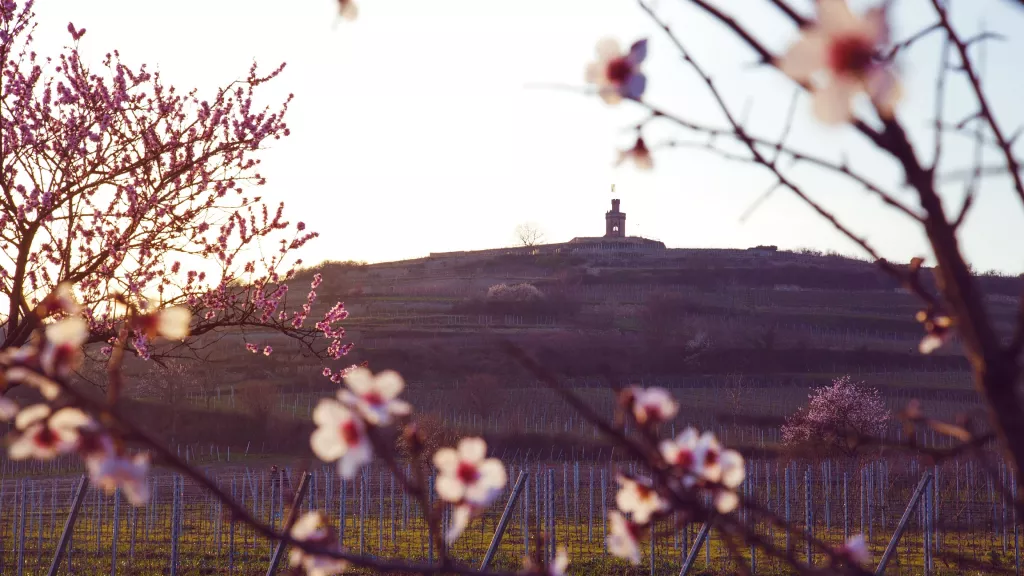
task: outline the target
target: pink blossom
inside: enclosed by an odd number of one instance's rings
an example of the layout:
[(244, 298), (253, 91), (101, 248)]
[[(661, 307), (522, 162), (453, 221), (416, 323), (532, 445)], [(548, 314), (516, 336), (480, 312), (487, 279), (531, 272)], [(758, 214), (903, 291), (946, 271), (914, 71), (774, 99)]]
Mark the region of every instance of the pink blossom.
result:
[(632, 410), (635, 418), (639, 424), (657, 424), (673, 419), (678, 411), (678, 404), (667, 390), (658, 387), (644, 388), (634, 386), (630, 388), (632, 395)]
[(619, 511), (609, 511), (608, 516), (608, 534), (606, 540), (608, 551), (614, 556), (628, 560), (632, 565), (640, 565), (640, 554), (638, 538), (638, 526), (626, 519)]
[(634, 144), (631, 148), (620, 151), (616, 162), (616, 166), (623, 164), (624, 162), (631, 161), (639, 170), (650, 171), (653, 167), (653, 159), (650, 152), (642, 137), (638, 137)]
[(371, 461), (373, 457), (373, 450), (363, 422), (358, 415), (344, 405), (333, 399), (322, 399), (313, 410), (312, 418), (317, 427), (311, 435), (310, 444), (313, 451), (320, 459), (329, 462), (338, 461), (339, 474), (346, 478), (353, 478), (360, 468)]
[(412, 406), (397, 397), (404, 388), (404, 381), (399, 373), (387, 369), (375, 375), (368, 369), (360, 367), (344, 373), (344, 379), (347, 389), (338, 391), (338, 398), (344, 403), (355, 408), (368, 423), (375, 425), (389, 425), (393, 416), (403, 416), (410, 413)]
[(617, 104), (624, 98), (637, 100), (642, 96), (646, 86), (646, 77), (638, 70), (647, 55), (647, 42), (645, 38), (634, 43), (626, 53), (622, 52), (617, 41), (609, 37), (598, 42), (596, 50), (597, 60), (588, 65), (585, 76), (587, 82), (597, 86), (599, 94), (607, 104)]
[(830, 124), (846, 122), (851, 118), (851, 104), (853, 96), (862, 91), (866, 91), (882, 117), (891, 117), (901, 94), (898, 78), (878, 57), (878, 47), (888, 42), (889, 33), (884, 7), (873, 8), (861, 19), (851, 13), (845, 0), (821, 0), (817, 3), (819, 20), (805, 31), (801, 39), (792, 46), (778, 64), (782, 71), (799, 82), (810, 83), (814, 94), (814, 111), (821, 121)]
[(668, 503), (664, 501), (646, 478), (631, 478), (621, 474), (616, 477), (620, 487), (616, 495), (616, 505), (620, 511), (631, 514), (631, 519), (638, 524), (646, 524), (654, 514), (668, 510)]

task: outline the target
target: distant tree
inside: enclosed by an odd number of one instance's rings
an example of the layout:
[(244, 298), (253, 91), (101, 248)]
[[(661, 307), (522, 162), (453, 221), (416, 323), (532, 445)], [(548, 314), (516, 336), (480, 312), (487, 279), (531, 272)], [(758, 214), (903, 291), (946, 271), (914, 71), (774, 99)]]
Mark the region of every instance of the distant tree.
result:
[(523, 246), (530, 247), (541, 243), (544, 239), (544, 235), (537, 225), (532, 223), (522, 223), (516, 227), (515, 232), (518, 243)]
[(783, 444), (795, 448), (817, 448), (852, 456), (857, 452), (857, 438), (880, 436), (891, 416), (878, 390), (855, 382), (847, 375), (834, 380), (831, 385), (813, 390), (809, 396), (808, 405), (791, 415), (781, 429)]
[(525, 283), (512, 285), (500, 284), (491, 286), (488, 290), (486, 299), (494, 301), (519, 302), (542, 300), (544, 297), (544, 293), (531, 284)]

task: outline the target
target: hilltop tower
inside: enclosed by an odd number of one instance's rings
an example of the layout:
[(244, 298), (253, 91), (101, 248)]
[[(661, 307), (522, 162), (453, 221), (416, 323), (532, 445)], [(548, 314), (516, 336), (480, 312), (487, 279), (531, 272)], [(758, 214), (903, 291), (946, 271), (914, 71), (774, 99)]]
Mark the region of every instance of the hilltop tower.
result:
[(605, 214), (606, 224), (606, 229), (605, 238), (623, 238), (626, 236), (625, 231), (625, 224), (626, 214), (619, 211), (620, 203), (620, 199), (612, 199), (612, 209)]

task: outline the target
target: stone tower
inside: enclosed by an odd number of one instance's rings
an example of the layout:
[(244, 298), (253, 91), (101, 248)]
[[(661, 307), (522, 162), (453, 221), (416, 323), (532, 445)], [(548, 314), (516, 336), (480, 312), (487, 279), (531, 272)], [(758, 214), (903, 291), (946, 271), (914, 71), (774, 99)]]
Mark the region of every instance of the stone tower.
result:
[(619, 211), (620, 199), (612, 199), (612, 209), (606, 212), (605, 218), (606, 220), (606, 230), (605, 237), (614, 238), (623, 238), (626, 236), (625, 231), (625, 224), (626, 214)]

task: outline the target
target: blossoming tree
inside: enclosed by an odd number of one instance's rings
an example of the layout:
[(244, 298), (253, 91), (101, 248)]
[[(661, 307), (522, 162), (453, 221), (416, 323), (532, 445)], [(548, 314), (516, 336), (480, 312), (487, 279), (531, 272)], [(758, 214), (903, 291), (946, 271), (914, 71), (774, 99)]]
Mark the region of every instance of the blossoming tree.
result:
[(257, 151), (289, 133), (285, 118), (288, 101), (276, 109), (257, 107), (258, 87), (276, 78), (281, 68), (262, 74), (254, 64), (246, 77), (207, 95), (176, 90), (144, 65), (134, 68), (123, 63), (117, 51), (107, 54), (98, 70), (87, 65), (77, 49), (87, 31), (68, 24), (71, 45), (54, 59), (42, 57), (33, 47), (33, 3), (2, 2), (0, 10), (0, 306), (3, 347), (26, 345), (39, 319), (31, 313), (60, 285), (72, 291), (88, 324), (87, 343), (104, 342), (147, 357), (156, 325), (146, 327), (136, 322), (122, 335), (119, 331), (126, 304), (142, 313), (160, 308), (191, 315), (191, 337), (222, 329), (256, 328), (283, 332), (317, 353), (337, 356), (344, 351), (339, 323), (346, 313), (340, 303), (316, 326), (305, 324), (316, 291), (287, 309), (287, 284), (294, 251), (317, 235), (285, 219), (282, 205), (270, 206), (252, 191), (263, 182)]
[(847, 455), (855, 455), (861, 440), (881, 437), (890, 418), (890, 413), (877, 389), (854, 383), (848, 375), (836, 379), (828, 386), (817, 388), (811, 392), (807, 407), (800, 409), (789, 417), (781, 430), (784, 443), (795, 448), (824, 448), (826, 452), (836, 450)]

